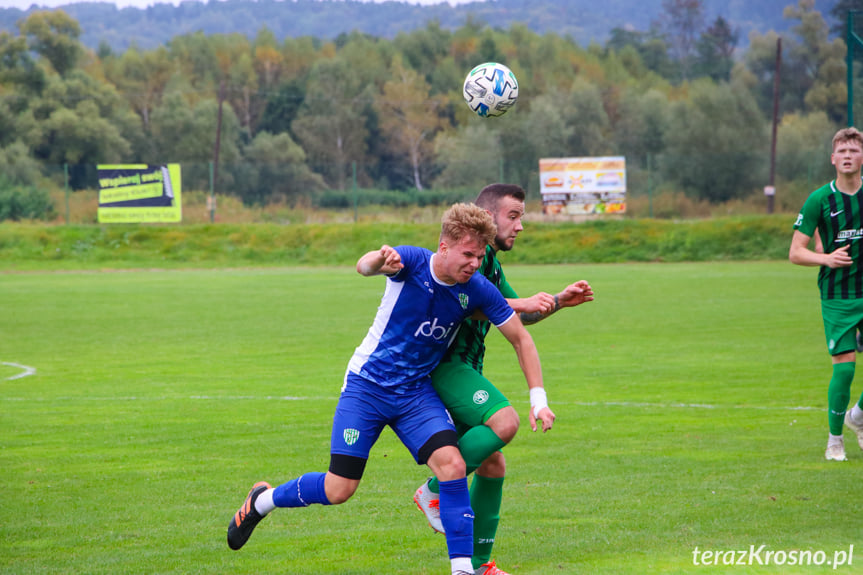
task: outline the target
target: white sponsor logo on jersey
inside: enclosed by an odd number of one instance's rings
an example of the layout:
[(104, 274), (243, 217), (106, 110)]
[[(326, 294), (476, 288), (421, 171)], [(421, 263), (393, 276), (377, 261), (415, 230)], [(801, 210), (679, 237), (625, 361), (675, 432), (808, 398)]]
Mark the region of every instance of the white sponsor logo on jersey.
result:
[(414, 337), (422, 336), (431, 337), (434, 339), (439, 341), (446, 338), (451, 334), (454, 324), (452, 323), (447, 327), (438, 324), (438, 318), (434, 318), (431, 322), (427, 321), (421, 323), (415, 332)]
[(839, 232), (837, 236), (837, 241), (841, 241), (857, 239), (863, 237), (863, 228), (859, 229), (844, 230)]

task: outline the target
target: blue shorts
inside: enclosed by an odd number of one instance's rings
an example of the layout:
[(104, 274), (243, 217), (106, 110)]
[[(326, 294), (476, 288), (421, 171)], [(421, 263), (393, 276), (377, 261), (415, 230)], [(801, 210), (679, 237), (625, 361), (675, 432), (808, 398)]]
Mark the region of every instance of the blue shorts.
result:
[(431, 384), (430, 378), (410, 387), (389, 388), (378, 385), (348, 371), (335, 412), (331, 440), (331, 454), (345, 455), (367, 460), (371, 449), (385, 426), (389, 425), (419, 464), (425, 464), (426, 454), (420, 455), (420, 451), (433, 436), (444, 431), (455, 432), (453, 421)]

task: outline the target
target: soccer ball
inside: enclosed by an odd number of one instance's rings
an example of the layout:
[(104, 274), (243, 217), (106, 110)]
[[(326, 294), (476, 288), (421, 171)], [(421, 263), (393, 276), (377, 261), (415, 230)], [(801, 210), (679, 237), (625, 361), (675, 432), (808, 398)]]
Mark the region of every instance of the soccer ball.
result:
[(482, 117), (493, 117), (503, 115), (516, 103), (518, 96), (518, 83), (516, 78), (509, 68), (499, 63), (489, 62), (475, 67), (466, 77), (463, 87), (463, 94), (466, 102), (470, 109)]

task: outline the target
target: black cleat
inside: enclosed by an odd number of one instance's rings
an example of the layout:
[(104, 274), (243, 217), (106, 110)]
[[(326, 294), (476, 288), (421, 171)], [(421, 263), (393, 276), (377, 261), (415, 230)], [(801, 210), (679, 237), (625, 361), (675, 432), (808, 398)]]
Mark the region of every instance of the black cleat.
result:
[(238, 550), (247, 542), (257, 524), (264, 518), (258, 513), (254, 505), (257, 498), (265, 491), (271, 487), (269, 483), (261, 481), (255, 484), (250, 491), (242, 506), (232, 519), (228, 527), (227, 534), (227, 540), (229, 547), (233, 550)]

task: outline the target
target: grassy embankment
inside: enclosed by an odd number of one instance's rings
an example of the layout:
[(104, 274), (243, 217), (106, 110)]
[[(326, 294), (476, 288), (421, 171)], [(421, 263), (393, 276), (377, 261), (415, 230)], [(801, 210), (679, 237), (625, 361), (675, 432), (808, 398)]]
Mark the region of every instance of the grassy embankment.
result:
[[(280, 266), (339, 266), (352, 264), (363, 252), (383, 244), (413, 244), (435, 248), (439, 227), (436, 223), (360, 223), (354, 224), (333, 223), (284, 225), (268, 224), (114, 225), (71, 225), (5, 224), (0, 227), (0, 271), (93, 269), (263, 267)], [(792, 217), (785, 215), (747, 216), (686, 221), (650, 220), (622, 220), (551, 224), (527, 222), (528, 229), (518, 243), (518, 248), (504, 257), (511, 263), (533, 264), (776, 260), (786, 258), (791, 234)]]

